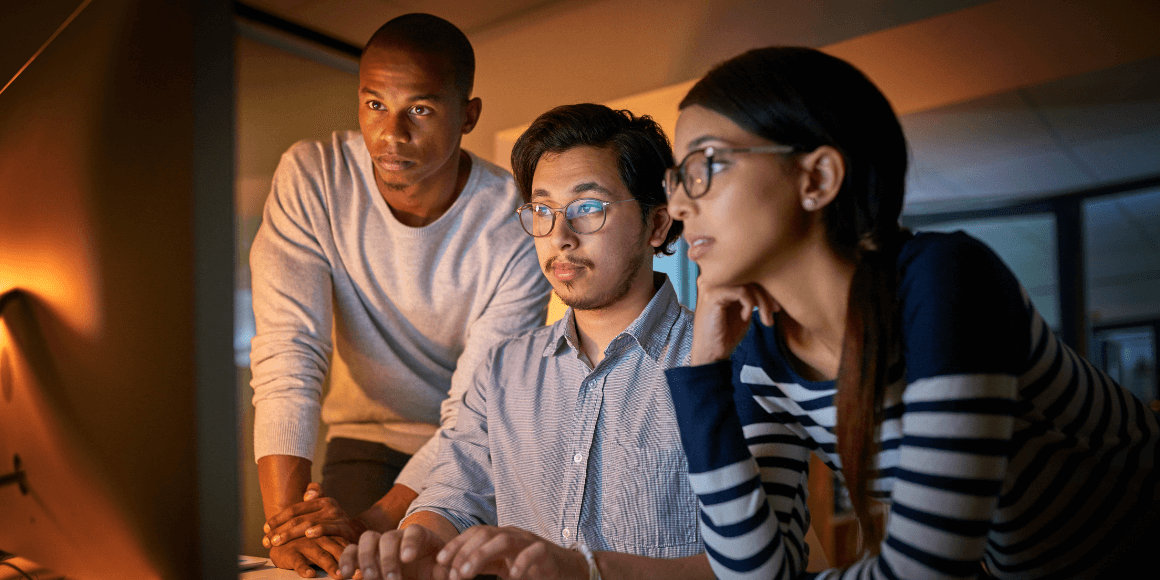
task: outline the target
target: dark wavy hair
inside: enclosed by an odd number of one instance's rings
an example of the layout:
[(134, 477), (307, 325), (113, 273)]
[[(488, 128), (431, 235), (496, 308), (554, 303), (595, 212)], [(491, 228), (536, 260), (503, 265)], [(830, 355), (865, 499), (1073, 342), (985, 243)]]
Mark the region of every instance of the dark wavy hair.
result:
[[(611, 149), (616, 154), (619, 177), (623, 183), (639, 203), (644, 222), (647, 226), (653, 209), (668, 205), (662, 183), (665, 170), (674, 164), (671, 146), (662, 128), (647, 115), (637, 116), (626, 110), (615, 110), (603, 105), (586, 103), (557, 107), (539, 116), (514, 144), (511, 160), (513, 175), (525, 202), (530, 200), (532, 180), (539, 160), (545, 153), (560, 153), (575, 147), (588, 146)], [(654, 253), (668, 255), (673, 253), (671, 246), (683, 230), (683, 222), (674, 220), (665, 241)]]
[(835, 249), (857, 264), (851, 285), (837, 384), (837, 446), (850, 498), (863, 531), (864, 545), (876, 553), (882, 534), (869, 511), (869, 488), (885, 386), (900, 374), (902, 360), (896, 310), (897, 292), (896, 258), (905, 235), (898, 223), (903, 204), (908, 148), (901, 126), (888, 100), (862, 72), (843, 60), (806, 47), (769, 47), (749, 51), (715, 67), (691, 89), (679, 107), (698, 105), (717, 112), (752, 133), (770, 141), (793, 146), (796, 152), (808, 152), (826, 144), (839, 151), (847, 171), (836, 198), (822, 211), (828, 239)]
[(445, 19), (427, 13), (412, 13), (399, 16), (383, 24), (371, 37), (364, 48), (364, 53), (372, 47), (383, 48), (400, 48), (418, 53), (437, 56), (445, 60), (451, 68), (456, 88), (465, 100), (469, 98), (473, 89), (475, 66), (475, 58), (472, 45), (462, 31)]

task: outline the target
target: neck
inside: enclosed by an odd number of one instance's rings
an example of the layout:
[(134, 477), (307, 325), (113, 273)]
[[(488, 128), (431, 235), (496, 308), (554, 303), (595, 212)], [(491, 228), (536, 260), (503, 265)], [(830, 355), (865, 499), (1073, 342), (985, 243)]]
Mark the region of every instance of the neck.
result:
[(812, 380), (833, 380), (837, 375), (846, 326), (848, 295), (855, 265), (852, 261), (839, 255), (826, 242), (810, 244), (775, 272), (767, 274), (759, 282), (782, 308), (779, 323), (788, 348), (798, 361), (805, 364), (805, 378)]
[(456, 154), (435, 173), (413, 184), (402, 189), (389, 188), (376, 179), (379, 190), (395, 218), (405, 225), (412, 227), (420, 227), (428, 225), (440, 218), (454, 203), (465, 186), (471, 172), (471, 157), (465, 152), (459, 149)]
[(660, 286), (655, 283), (649, 259), (647, 268), (642, 268), (629, 292), (621, 299), (603, 308), (591, 310), (573, 310), (580, 349), (594, 368), (603, 360), (605, 351), (612, 340), (621, 333), (634, 321), (639, 317)]

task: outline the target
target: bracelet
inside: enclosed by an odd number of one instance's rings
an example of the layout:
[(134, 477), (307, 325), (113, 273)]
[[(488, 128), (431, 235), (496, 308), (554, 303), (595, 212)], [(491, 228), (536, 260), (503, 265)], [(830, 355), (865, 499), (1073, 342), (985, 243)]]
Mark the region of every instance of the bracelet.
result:
[(577, 541), (572, 544), (570, 549), (580, 552), (588, 563), (588, 572), (589, 570), (588, 580), (602, 580), (596, 563), (594, 554), (588, 546), (581, 541)]

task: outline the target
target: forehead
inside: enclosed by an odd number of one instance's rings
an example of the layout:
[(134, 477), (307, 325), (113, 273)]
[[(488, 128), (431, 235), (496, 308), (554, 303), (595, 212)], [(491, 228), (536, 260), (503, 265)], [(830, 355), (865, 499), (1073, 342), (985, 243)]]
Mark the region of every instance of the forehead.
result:
[(359, 71), (360, 91), (366, 90), (380, 92), (399, 92), (417, 95), (434, 95), (445, 97), (454, 94), (454, 68), (446, 58), (436, 55), (418, 52), (398, 47), (388, 47), (372, 46), (365, 51), (360, 61)]
[(632, 198), (631, 194), (621, 180), (617, 165), (617, 155), (612, 149), (587, 146), (579, 146), (557, 153), (545, 153), (538, 161), (532, 181), (532, 200), (550, 199), (563, 202), (580, 197), (595, 197), (612, 200)]
[(674, 151), (678, 161), (690, 152), (710, 145), (727, 146), (747, 146), (765, 143), (763, 139), (745, 130), (724, 115), (698, 105), (691, 105), (682, 110), (678, 119), (674, 136)]

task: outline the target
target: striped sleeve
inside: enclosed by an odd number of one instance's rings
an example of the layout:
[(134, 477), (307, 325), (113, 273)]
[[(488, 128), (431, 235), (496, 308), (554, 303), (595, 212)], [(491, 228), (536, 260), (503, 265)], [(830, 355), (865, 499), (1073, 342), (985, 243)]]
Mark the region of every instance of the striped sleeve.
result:
[(842, 577), (907, 578), (974, 578), (979, 576), (988, 533), (1006, 472), (1008, 450), (1014, 423), (1012, 412), (1017, 379), (1004, 373), (934, 377), (913, 382), (905, 391), (898, 459), (886, 533), (878, 558), (866, 559), (845, 572)]
[(804, 537), (810, 523), (806, 503), (809, 449), (803, 440), (756, 403), (743, 382), (732, 383), (730, 378), (740, 376), (727, 361), (710, 365), (672, 369), (666, 372), (689, 465), (691, 487), (700, 500), (700, 526), (710, 563), (717, 577), (723, 580), (800, 578), (809, 559)]

